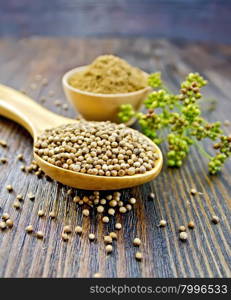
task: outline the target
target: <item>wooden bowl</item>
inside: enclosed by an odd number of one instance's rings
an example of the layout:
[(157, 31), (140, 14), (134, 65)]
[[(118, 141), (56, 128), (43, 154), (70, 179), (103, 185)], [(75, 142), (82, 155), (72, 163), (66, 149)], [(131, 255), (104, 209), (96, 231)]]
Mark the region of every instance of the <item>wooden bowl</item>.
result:
[[(105, 121), (109, 120), (118, 123), (119, 121), (117, 115), (119, 111), (119, 107), (123, 104), (131, 104), (136, 112), (141, 108), (143, 102), (147, 95), (151, 90), (150, 86), (145, 88), (134, 92), (117, 94), (100, 94), (89, 92), (83, 91), (73, 87), (68, 82), (70, 77), (76, 73), (84, 70), (88, 66), (83, 66), (71, 70), (64, 75), (62, 81), (64, 91), (67, 98), (72, 104), (78, 113), (80, 113), (86, 120), (93, 121)], [(148, 76), (148, 74), (144, 72), (145, 75)]]

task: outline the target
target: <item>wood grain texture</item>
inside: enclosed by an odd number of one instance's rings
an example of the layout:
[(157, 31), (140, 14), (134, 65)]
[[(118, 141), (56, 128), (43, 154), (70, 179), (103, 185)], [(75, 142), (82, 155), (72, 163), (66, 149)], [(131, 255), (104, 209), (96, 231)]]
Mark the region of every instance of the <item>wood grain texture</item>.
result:
[(17, 1), (13, 0), (1, 1), (0, 20), (0, 36), (27, 37), (33, 35), (49, 36), (102, 37), (140, 37), (180, 39), (185, 39), (189, 41), (196, 41), (200, 40), (205, 41), (221, 42), (231, 44), (230, 32), (231, 22), (230, 14), (231, 6), (230, 0), (189, 0), (185, 1), (179, 0), (102, 0), (42, 0), (38, 1), (24, 0)]
[[(124, 200), (132, 195), (138, 199), (134, 210), (122, 216), (117, 216), (106, 225), (101, 222), (99, 217), (94, 212), (90, 218), (82, 218), (81, 209), (76, 207), (67, 194), (68, 187), (20, 171), (21, 162), (17, 161), (16, 155), (22, 152), (28, 165), (32, 158), (32, 139), (26, 131), (15, 123), (0, 117), (0, 139), (6, 140), (10, 147), (0, 149), (0, 157), (8, 157), (8, 163), (0, 165), (0, 214), (5, 211), (9, 212), (15, 224), (12, 229), (0, 232), (0, 277), (91, 277), (96, 271), (107, 277), (231, 277), (230, 211), (231, 207), (230, 188), (230, 176), (231, 166), (228, 162), (222, 173), (217, 176), (209, 176), (207, 172), (207, 161), (200, 155), (197, 148), (193, 148), (189, 157), (181, 169), (175, 170), (164, 167), (162, 173), (149, 184), (121, 191)], [(229, 119), (231, 111), (230, 105), (231, 47), (222, 45), (178, 43), (164, 40), (126, 39), (99, 40), (95, 39), (82, 40), (70, 39), (41, 39), (33, 38), (20, 40), (4, 39), (0, 40), (0, 82), (18, 89), (26, 90), (29, 95), (41, 104), (41, 97), (47, 98), (44, 106), (53, 111), (68, 117), (76, 116), (72, 108), (67, 111), (54, 105), (55, 100), (65, 101), (61, 87), (61, 78), (64, 72), (76, 66), (86, 64), (102, 53), (114, 53), (149, 72), (159, 70), (163, 72), (164, 79), (173, 90), (177, 90), (180, 82), (189, 71), (199, 71), (211, 82), (205, 90), (207, 96), (218, 99), (216, 110), (208, 111), (208, 104), (204, 103), (206, 117), (211, 121)], [(116, 221), (120, 221), (124, 226), (119, 233), (114, 252), (109, 257), (104, 253), (103, 234), (112, 231)], [(63, 226), (69, 223), (73, 225), (82, 224), (85, 232), (81, 238), (73, 234), (67, 244), (60, 239)], [(189, 233), (189, 240), (185, 243), (179, 241), (178, 226), (187, 224), (192, 219), (197, 227)], [(25, 233), (25, 227), (32, 223), (36, 230), (44, 230), (45, 236), (43, 242)], [(136, 250), (131, 241), (137, 236), (142, 240), (141, 250), (144, 256), (143, 262), (139, 263), (134, 258)], [(51, 220), (47, 217), (38, 218), (37, 214), (38, 208), (43, 208), (48, 216), (50, 210), (57, 211), (57, 220)], [(16, 211), (12, 206), (15, 196), (20, 193), (26, 198), (22, 203), (22, 210)], [(35, 80), (37, 73), (48, 79), (48, 86), (43, 86)], [(217, 225), (211, 224), (211, 217), (214, 213), (220, 217), (221, 223)], [(156, 226), (161, 218), (168, 220), (168, 225), (165, 229)], [(95, 232), (98, 241), (90, 243), (88, 238), (88, 232)], [(190, 195), (190, 188), (194, 188), (203, 193), (194, 197)], [(4, 187), (8, 184), (13, 184), (14, 192), (8, 193)], [(28, 192), (33, 192), (36, 196), (34, 202), (28, 199)], [(150, 192), (155, 192), (155, 201), (147, 200)], [(85, 191), (75, 190), (74, 194), (83, 195)], [(38, 84), (35, 89), (30, 88), (32, 83)], [(54, 90), (54, 96), (48, 96), (50, 90)], [(230, 127), (224, 127), (226, 133), (230, 133)], [(163, 144), (162, 149), (164, 154), (167, 148)]]

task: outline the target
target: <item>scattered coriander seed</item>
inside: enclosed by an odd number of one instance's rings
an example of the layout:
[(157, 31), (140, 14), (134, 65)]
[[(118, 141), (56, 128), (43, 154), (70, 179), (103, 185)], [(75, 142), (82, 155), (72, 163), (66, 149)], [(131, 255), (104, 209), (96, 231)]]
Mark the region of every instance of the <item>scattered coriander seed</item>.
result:
[(230, 126), (231, 122), (229, 120), (225, 120), (224, 123), (225, 126)]
[(108, 209), (108, 214), (112, 216), (116, 215), (115, 214), (115, 209), (111, 208)]
[(141, 261), (143, 258), (143, 256), (141, 252), (136, 252), (135, 257), (137, 260)]
[(87, 209), (83, 209), (82, 214), (85, 216), (89, 216), (89, 210)]
[(197, 190), (193, 188), (190, 190), (191, 195), (196, 195), (197, 194)]
[(14, 200), (13, 207), (16, 209), (20, 209), (21, 205), (19, 201), (17, 199), (15, 202)]
[(26, 169), (25, 165), (21, 165), (23, 166), (20, 166), (21, 171), (24, 172), (26, 171)]
[(4, 230), (7, 226), (6, 223), (7, 222), (1, 221), (0, 222), (0, 229)]
[(4, 164), (8, 162), (8, 159), (4, 157), (2, 157), (1, 159), (0, 157), (0, 161), (3, 165)]
[(7, 147), (7, 143), (3, 140), (0, 140), (0, 145), (3, 147)]
[(108, 254), (112, 252), (113, 250), (113, 249), (112, 245), (108, 244), (110, 245), (106, 245), (105, 250), (106, 250), (106, 254), (107, 252)]
[(139, 238), (135, 238), (133, 241), (134, 246), (140, 246), (141, 244), (141, 240)]
[(29, 199), (33, 201), (35, 199), (35, 195), (33, 193), (29, 193), (28, 196)]
[(16, 197), (17, 200), (22, 201), (23, 199), (23, 198), (22, 194), (18, 194)]
[(188, 228), (190, 229), (194, 229), (195, 225), (193, 221), (190, 221), (188, 224)]
[(69, 225), (65, 225), (63, 229), (63, 232), (66, 233), (71, 233), (72, 231), (71, 226)]
[(117, 234), (114, 232), (110, 232), (109, 235), (113, 240), (116, 240), (117, 238)]
[(150, 193), (148, 197), (150, 200), (154, 200), (155, 198), (155, 194), (154, 193)]
[(94, 239), (95, 241), (95, 234), (91, 233), (89, 235), (89, 240), (93, 241)]
[(6, 188), (8, 191), (8, 192), (12, 192), (13, 190), (13, 189), (12, 185), (7, 185)]
[(36, 234), (37, 238), (39, 239), (43, 239), (44, 237), (44, 233), (42, 231), (38, 231)]
[(24, 159), (24, 158), (23, 154), (18, 154), (17, 159), (21, 161), (25, 160)]
[(116, 223), (115, 226), (116, 229), (119, 230), (123, 227), (122, 226), (121, 223)]
[(33, 226), (32, 225), (28, 225), (25, 230), (26, 230), (27, 233), (29, 233), (33, 232)]
[(181, 239), (179, 240), (186, 241), (188, 237), (188, 234), (185, 232), (180, 232), (179, 238)]
[(186, 227), (182, 225), (183, 226), (179, 226), (179, 231), (181, 232), (185, 232), (186, 231)]
[(130, 198), (129, 201), (129, 203), (134, 205), (136, 203), (136, 199), (134, 198)]
[(77, 226), (75, 227), (75, 231), (77, 234), (81, 234), (83, 230), (81, 226)]
[(108, 223), (109, 221), (109, 217), (105, 216), (102, 218), (102, 222), (104, 223)]
[(119, 212), (122, 213), (126, 213), (127, 211), (126, 207), (123, 207), (123, 206), (119, 208)]
[(11, 219), (7, 219), (6, 221), (6, 225), (10, 228), (14, 227), (13, 226), (13, 221)]
[(214, 224), (218, 224), (220, 221), (219, 217), (215, 215), (213, 215), (211, 220)]
[(54, 211), (52, 211), (49, 213), (49, 217), (53, 219), (56, 218), (56, 215)]
[(40, 99), (41, 103), (45, 103), (47, 99), (44, 97), (43, 97)]
[(69, 238), (68, 234), (64, 233), (62, 233), (62, 240), (64, 241), (68, 241), (69, 239)]
[(93, 276), (93, 278), (101, 278), (102, 277), (101, 273), (95, 273)]
[(159, 227), (165, 227), (167, 224), (166, 220), (160, 220), (159, 225)]
[(104, 242), (107, 244), (111, 244), (112, 242), (112, 238), (109, 234), (108, 236), (104, 236)]
[(10, 216), (9, 214), (5, 212), (4, 214), (3, 212), (2, 219), (6, 221), (7, 220), (11, 217)]
[(41, 217), (42, 217), (46, 214), (45, 213), (43, 210), (39, 210), (38, 212), (38, 216)]

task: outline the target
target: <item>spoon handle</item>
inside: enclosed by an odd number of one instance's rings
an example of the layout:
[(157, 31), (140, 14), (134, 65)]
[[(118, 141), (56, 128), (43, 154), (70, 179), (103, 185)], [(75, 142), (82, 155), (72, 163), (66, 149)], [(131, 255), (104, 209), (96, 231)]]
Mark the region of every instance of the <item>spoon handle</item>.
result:
[(48, 128), (58, 126), (64, 123), (67, 123), (67, 119), (63, 117), (49, 111), (41, 106), (24, 94), (6, 86), (0, 84), (0, 115), (8, 118), (18, 123), (27, 129), (34, 138), (44, 130)]

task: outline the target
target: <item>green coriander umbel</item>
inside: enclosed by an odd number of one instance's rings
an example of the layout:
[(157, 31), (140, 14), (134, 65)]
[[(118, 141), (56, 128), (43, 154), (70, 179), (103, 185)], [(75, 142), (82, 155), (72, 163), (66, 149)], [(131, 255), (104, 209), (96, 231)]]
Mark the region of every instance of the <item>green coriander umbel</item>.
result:
[[(167, 162), (170, 167), (180, 167), (188, 154), (191, 146), (196, 143), (202, 153), (206, 155), (209, 159), (208, 167), (211, 174), (215, 174), (220, 171), (224, 164), (231, 154), (231, 137), (224, 135), (220, 127), (220, 122), (210, 123), (201, 117), (201, 109), (198, 100), (202, 99), (201, 88), (207, 84), (207, 81), (202, 78), (198, 73), (190, 73), (182, 83), (180, 88), (180, 92), (176, 95), (170, 92), (165, 86), (161, 79), (160, 73), (155, 73), (149, 76), (148, 84), (155, 90), (147, 97), (144, 103), (147, 113), (136, 113), (130, 104), (121, 105), (120, 111), (118, 115), (122, 122), (127, 122), (132, 118), (136, 117), (144, 134), (158, 144), (167, 141), (168, 145)], [(202, 149), (197, 142), (207, 138), (213, 141), (219, 141), (214, 144), (214, 149), (218, 151), (213, 158)], [(167, 129), (167, 135), (163, 136), (166, 131), (163, 129)]]

